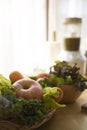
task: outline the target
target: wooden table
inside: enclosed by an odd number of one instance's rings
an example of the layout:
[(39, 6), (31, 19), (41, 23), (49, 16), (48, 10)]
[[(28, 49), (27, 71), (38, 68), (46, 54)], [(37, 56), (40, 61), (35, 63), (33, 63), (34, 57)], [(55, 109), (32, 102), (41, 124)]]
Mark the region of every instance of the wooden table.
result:
[(83, 112), (81, 109), (81, 105), (87, 102), (87, 90), (84, 90), (84, 91), (81, 95), (77, 100), (75, 103), (67, 105), (65, 108), (59, 108), (55, 113), (51, 119), (39, 128), (35, 130), (87, 130), (87, 112)]

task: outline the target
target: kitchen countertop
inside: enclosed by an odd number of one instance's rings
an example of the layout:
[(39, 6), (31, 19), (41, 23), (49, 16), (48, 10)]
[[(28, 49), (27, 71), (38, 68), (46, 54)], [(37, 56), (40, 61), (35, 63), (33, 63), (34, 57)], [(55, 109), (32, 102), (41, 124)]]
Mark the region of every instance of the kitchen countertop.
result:
[(87, 112), (83, 112), (81, 109), (81, 105), (85, 103), (87, 103), (87, 90), (84, 90), (84, 92), (82, 92), (81, 96), (77, 99), (75, 103), (71, 104), (69, 104), (65, 107), (63, 108), (59, 108), (55, 113), (50, 120), (40, 127), (35, 130), (87, 130)]

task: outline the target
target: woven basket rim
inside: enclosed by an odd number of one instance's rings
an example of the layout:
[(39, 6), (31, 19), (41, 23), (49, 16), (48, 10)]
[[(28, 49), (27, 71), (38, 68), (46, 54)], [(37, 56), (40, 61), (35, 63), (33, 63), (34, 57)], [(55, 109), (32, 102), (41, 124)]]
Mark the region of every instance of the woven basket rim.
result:
[(35, 129), (39, 127), (45, 123), (52, 117), (56, 110), (57, 109), (52, 109), (54, 110), (51, 110), (41, 122), (37, 122), (33, 125), (31, 127), (27, 126), (18, 125), (18, 124), (5, 120), (0, 120), (0, 128), (2, 128), (4, 130), (31, 130)]

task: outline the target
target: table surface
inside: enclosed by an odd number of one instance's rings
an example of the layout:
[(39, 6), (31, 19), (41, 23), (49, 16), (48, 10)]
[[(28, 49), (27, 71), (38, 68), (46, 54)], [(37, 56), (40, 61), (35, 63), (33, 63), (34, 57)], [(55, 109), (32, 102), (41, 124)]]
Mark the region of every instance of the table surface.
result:
[(84, 105), (82, 104), (87, 103), (87, 90), (84, 90), (84, 92), (82, 92), (81, 96), (77, 99), (75, 103), (71, 104), (69, 104), (64, 108), (60, 108), (58, 109), (50, 120), (40, 127), (35, 130), (87, 130), (87, 112), (83, 112), (81, 109), (81, 105)]

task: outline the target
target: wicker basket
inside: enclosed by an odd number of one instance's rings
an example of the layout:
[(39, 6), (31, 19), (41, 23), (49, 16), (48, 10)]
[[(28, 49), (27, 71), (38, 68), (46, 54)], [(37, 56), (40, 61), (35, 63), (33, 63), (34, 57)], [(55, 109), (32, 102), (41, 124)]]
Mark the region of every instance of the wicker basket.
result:
[(31, 127), (27, 126), (21, 126), (19, 125), (6, 120), (0, 120), (0, 130), (31, 130), (39, 127), (49, 120), (53, 115), (54, 114), (56, 110), (55, 109), (51, 111), (46, 115), (46, 116), (41, 122), (37, 122), (32, 126)]

